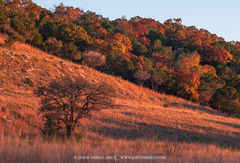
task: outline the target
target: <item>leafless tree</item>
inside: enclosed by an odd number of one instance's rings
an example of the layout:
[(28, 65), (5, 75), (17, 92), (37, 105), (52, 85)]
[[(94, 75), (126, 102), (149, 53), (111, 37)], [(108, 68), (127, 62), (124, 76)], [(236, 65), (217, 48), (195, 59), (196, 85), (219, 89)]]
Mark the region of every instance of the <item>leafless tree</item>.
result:
[(89, 67), (93, 67), (100, 66), (104, 64), (105, 64), (106, 60), (106, 57), (98, 52), (94, 51), (88, 51), (83, 54), (83, 59), (84, 63), (86, 63)]
[(101, 84), (97, 85), (89, 82), (89, 81), (79, 78), (72, 79), (68, 77), (65, 77), (58, 80), (55, 80), (49, 83), (48, 87), (39, 87), (36, 92), (37, 95), (42, 98), (41, 102), (42, 106), (41, 111), (44, 116), (49, 115), (53, 116), (57, 119), (58, 123), (60, 123), (64, 126), (66, 133), (67, 138), (70, 138), (74, 129), (78, 123), (80, 119), (89, 114), (91, 111), (117, 107), (114, 104), (112, 97), (115, 95), (112, 88), (105, 84)]
[(144, 82), (150, 78), (150, 74), (146, 71), (143, 70), (139, 70), (135, 72), (133, 76), (136, 80), (137, 79), (139, 85), (142, 86), (143, 86)]
[(158, 74), (154, 74), (154, 72), (151, 76), (151, 79), (152, 89), (156, 91), (158, 88), (158, 86), (162, 85), (164, 81), (163, 77)]

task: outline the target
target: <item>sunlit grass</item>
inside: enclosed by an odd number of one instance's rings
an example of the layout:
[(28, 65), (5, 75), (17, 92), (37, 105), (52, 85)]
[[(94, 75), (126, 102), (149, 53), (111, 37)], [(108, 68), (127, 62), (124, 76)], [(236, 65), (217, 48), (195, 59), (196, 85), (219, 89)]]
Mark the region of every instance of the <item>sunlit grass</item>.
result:
[[(132, 83), (122, 80), (121, 77), (115, 77), (104, 74), (85, 66), (79, 65), (57, 58), (24, 44), (16, 43), (13, 50), (0, 48), (4, 52), (0, 53), (0, 162), (72, 162), (74, 155), (152, 155), (166, 155), (167, 159), (161, 161), (170, 162), (238, 162), (240, 158), (240, 120), (236, 118), (225, 115), (209, 108), (198, 105), (179, 98), (154, 92), (146, 88), (139, 87)], [(43, 141), (41, 134), (38, 128), (43, 123), (39, 113), (40, 101), (33, 93), (37, 85), (44, 85), (53, 79), (58, 78), (68, 74), (75, 76), (80, 76), (89, 80), (100, 83), (104, 82), (117, 90), (117, 97), (113, 99), (121, 107), (117, 109), (107, 110), (103, 110), (100, 112), (94, 112), (88, 117), (81, 119), (78, 130), (83, 134), (80, 142), (66, 143), (55, 141), (51, 142)], [(26, 78), (30, 79), (34, 85), (30, 86), (25, 83)], [(4, 37), (0, 36), (0, 43), (2, 43)], [(9, 52), (14, 50), (14, 55)]]

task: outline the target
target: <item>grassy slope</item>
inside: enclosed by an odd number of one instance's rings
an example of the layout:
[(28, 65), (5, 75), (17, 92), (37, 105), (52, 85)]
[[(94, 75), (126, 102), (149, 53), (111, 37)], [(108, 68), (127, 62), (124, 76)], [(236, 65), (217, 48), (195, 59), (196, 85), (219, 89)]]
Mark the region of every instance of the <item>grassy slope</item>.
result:
[[(230, 155), (233, 162), (240, 158), (240, 152), (230, 148), (240, 148), (240, 119), (229, 117), (215, 111), (210, 108), (201, 106), (172, 96), (156, 93), (148, 89), (139, 87), (118, 77), (114, 77), (104, 74), (98, 72), (85, 66), (79, 65), (66, 61), (45, 53), (28, 45), (16, 43), (12, 50), (0, 47), (0, 133), (1, 138), (0, 142), (9, 148), (0, 148), (0, 152), (6, 150), (10, 151), (14, 150), (6, 144), (10, 140), (2, 135), (12, 135), (29, 138), (39, 135), (37, 127), (41, 121), (38, 113), (39, 103), (39, 99), (34, 96), (33, 91), (37, 85), (44, 85), (51, 80), (68, 74), (76, 76), (81, 76), (95, 82), (104, 82), (115, 87), (118, 91), (118, 98), (114, 99), (122, 106), (118, 109), (112, 110), (102, 110), (100, 113), (94, 112), (91, 117), (82, 119), (80, 129), (84, 131), (84, 137), (81, 143), (85, 150), (79, 148), (77, 144), (73, 147), (80, 153), (91, 154), (123, 154), (127, 155), (134, 154), (136, 155), (154, 152), (156, 154), (169, 155), (173, 159), (179, 155), (183, 159), (195, 159), (196, 155), (200, 159), (213, 159), (214, 161), (228, 159)], [(40, 151), (47, 147), (40, 140), (36, 141), (34, 145), (25, 144), (19, 140), (14, 139), (15, 143), (23, 143), (21, 146), (29, 152), (36, 150)], [(35, 85), (33, 87), (25, 82), (27, 78), (32, 80)], [(212, 150), (216, 150), (217, 156), (211, 156)], [(0, 35), (0, 44), (2, 44), (5, 37)], [(50, 159), (51, 155), (47, 154), (42, 159)], [(54, 151), (54, 147), (59, 148), (58, 143), (52, 148), (47, 148)], [(16, 154), (17, 152), (22, 149), (15, 149)], [(60, 150), (58, 154), (62, 155)]]

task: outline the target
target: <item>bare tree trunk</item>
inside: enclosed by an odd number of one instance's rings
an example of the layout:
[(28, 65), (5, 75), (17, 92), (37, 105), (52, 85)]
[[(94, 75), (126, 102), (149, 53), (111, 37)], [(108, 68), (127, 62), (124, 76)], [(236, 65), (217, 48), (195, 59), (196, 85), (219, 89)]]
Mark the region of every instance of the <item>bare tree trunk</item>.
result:
[(151, 82), (152, 90), (156, 91), (155, 83), (152, 79)]
[(142, 87), (144, 83), (144, 81), (140, 80), (139, 81), (139, 86), (141, 86)]
[(71, 125), (67, 125), (66, 127), (67, 137), (69, 140), (71, 138), (72, 134), (72, 129)]

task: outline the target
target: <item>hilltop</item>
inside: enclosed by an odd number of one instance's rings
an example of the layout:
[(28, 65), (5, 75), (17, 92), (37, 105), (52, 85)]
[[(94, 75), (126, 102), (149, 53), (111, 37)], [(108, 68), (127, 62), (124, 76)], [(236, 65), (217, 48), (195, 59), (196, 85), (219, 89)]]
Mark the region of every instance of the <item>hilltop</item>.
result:
[[(161, 94), (144, 87), (140, 87), (121, 78), (108, 75), (97, 71), (86, 66), (67, 61), (41, 51), (28, 45), (16, 42), (11, 49), (0, 46), (0, 127), (2, 144), (4, 148), (0, 148), (1, 152), (9, 150), (15, 151), (20, 157), (21, 146), (28, 149), (25, 154), (29, 154), (32, 151), (38, 152), (43, 151), (47, 148), (51, 151), (55, 151), (57, 155), (64, 151), (66, 147), (62, 147), (61, 152), (57, 152), (54, 150), (61, 147), (55, 144), (54, 148), (49, 148), (47, 144), (42, 144), (38, 142), (24, 143), (18, 148), (13, 150), (16, 141), (12, 141), (13, 146), (7, 146), (8, 142), (5, 136), (11, 136), (29, 140), (39, 139), (40, 133), (38, 126), (42, 124), (41, 118), (39, 116), (40, 99), (35, 96), (33, 92), (37, 86), (45, 85), (52, 80), (67, 75), (78, 76), (97, 83), (105, 82), (109, 85), (113, 86), (117, 91), (117, 97), (114, 99), (121, 107), (117, 109), (109, 110), (103, 110), (100, 112), (93, 112), (90, 117), (87, 117), (81, 120), (79, 130), (84, 133), (81, 143), (81, 149), (76, 144), (73, 148), (76, 154), (102, 154), (106, 155), (117, 154), (134, 155), (154, 153), (169, 156), (170, 158), (181, 157), (182, 161), (185, 159), (198, 159), (202, 161), (211, 160), (216, 161), (220, 157), (229, 161), (239, 160), (240, 152), (231, 149), (240, 149), (240, 120), (216, 111), (208, 107), (204, 107), (177, 97)], [(37, 155), (35, 159), (54, 159), (48, 154), (43, 155)], [(3, 45), (6, 35), (0, 35), (0, 44)], [(213, 148), (216, 152), (214, 156), (211, 156)], [(22, 142), (17, 141), (16, 145)], [(39, 149), (35, 148), (39, 145)], [(69, 153), (69, 157), (73, 156)]]

